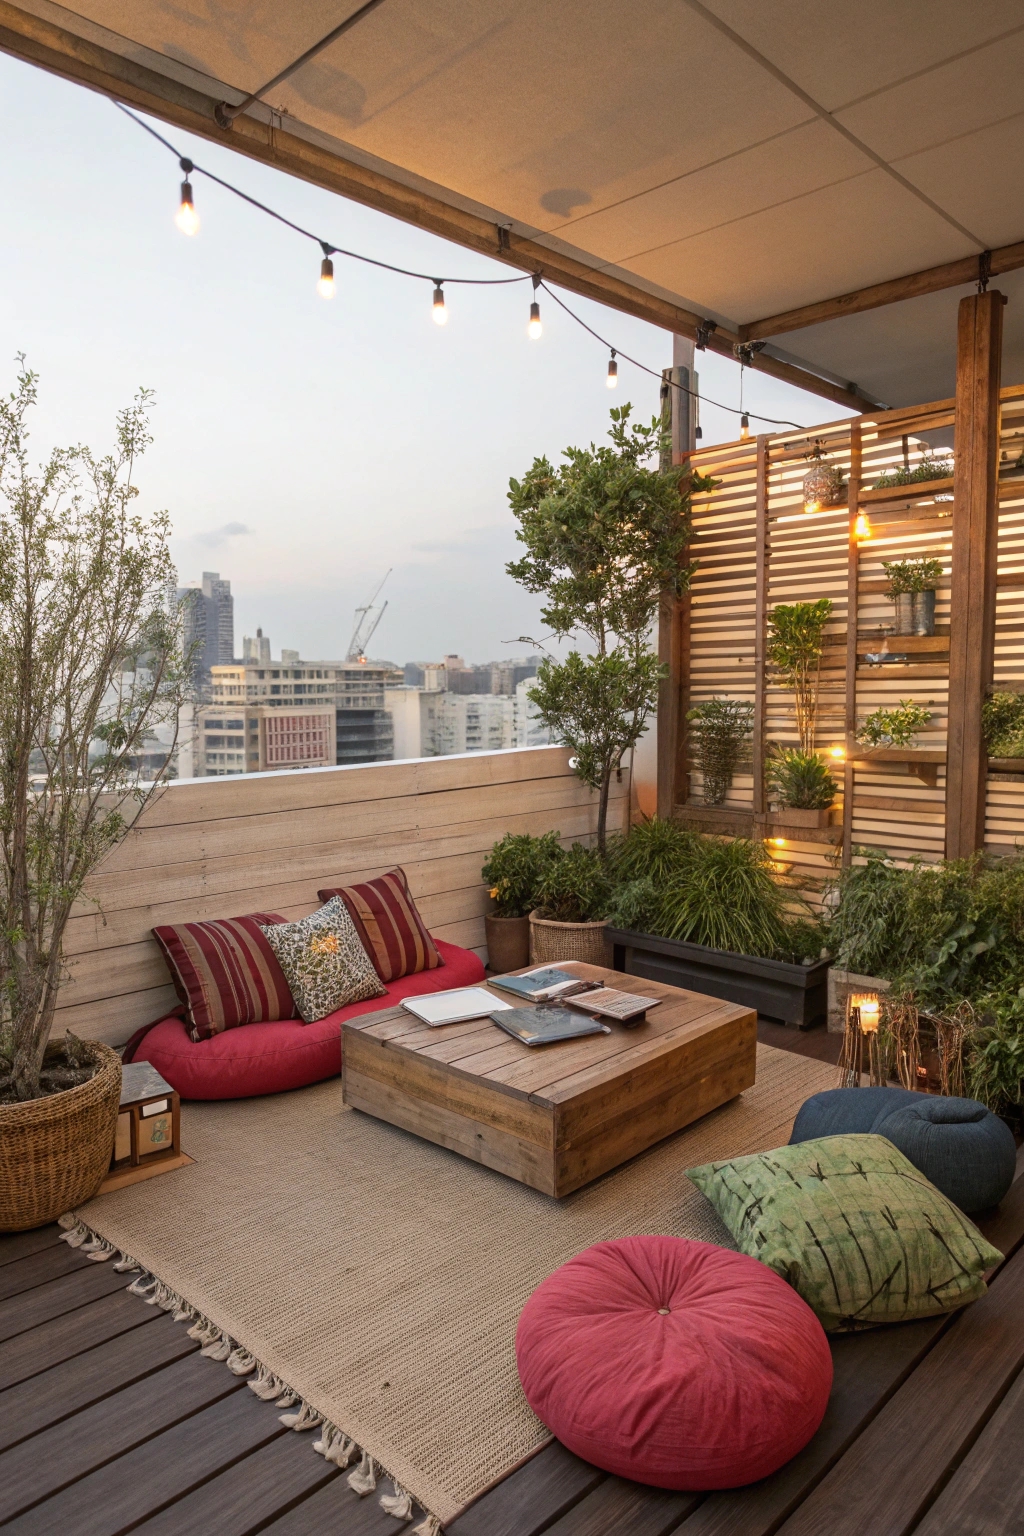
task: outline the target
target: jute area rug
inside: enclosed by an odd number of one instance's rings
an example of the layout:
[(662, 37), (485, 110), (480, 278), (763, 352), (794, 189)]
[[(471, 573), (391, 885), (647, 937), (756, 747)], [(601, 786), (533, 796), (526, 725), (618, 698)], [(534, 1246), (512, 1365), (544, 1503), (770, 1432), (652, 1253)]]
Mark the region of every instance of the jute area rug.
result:
[(444, 1524), (549, 1438), (521, 1395), (512, 1348), (519, 1311), (537, 1284), (561, 1263), (596, 1241), (631, 1234), (670, 1234), (732, 1245), (711, 1207), (683, 1175), (688, 1166), (784, 1144), (801, 1101), (835, 1081), (833, 1066), (759, 1046), (755, 1088), (561, 1203), (342, 1105), (339, 1080), (267, 1099), (183, 1106), (182, 1137), (195, 1165), (90, 1201), (77, 1213), (81, 1220), (211, 1320), (342, 1432)]

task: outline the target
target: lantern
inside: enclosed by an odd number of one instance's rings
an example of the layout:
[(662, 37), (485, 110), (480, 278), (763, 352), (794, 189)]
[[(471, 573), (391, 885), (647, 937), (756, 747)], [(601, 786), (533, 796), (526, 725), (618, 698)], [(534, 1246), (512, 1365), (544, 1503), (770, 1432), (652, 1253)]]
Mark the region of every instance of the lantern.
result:
[(841, 468), (827, 463), (823, 441), (819, 439), (805, 458), (811, 462), (811, 467), (803, 479), (804, 510), (809, 513), (844, 503), (847, 498), (847, 488)]

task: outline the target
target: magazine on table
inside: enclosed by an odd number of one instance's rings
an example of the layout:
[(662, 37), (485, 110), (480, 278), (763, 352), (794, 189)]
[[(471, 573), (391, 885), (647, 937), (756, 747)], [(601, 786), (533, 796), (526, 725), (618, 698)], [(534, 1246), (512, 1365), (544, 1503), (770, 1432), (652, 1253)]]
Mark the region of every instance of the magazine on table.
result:
[(471, 987), (450, 990), (445, 992), (414, 996), (401, 1000), (401, 1006), (423, 1022), (433, 1027), (476, 1019), (489, 1018), (495, 1011), (512, 1010), (514, 1006), (496, 998), (482, 987)]
[(534, 1002), (544, 1002), (564, 999), (571, 996), (598, 989), (602, 983), (581, 979), (558, 967), (542, 966), (520, 975), (507, 975), (490, 979), (492, 985)]
[(499, 1005), (499, 1010), (491, 1015), (493, 1022), (521, 1042), (531, 1046), (563, 1041), (599, 1033), (611, 1033), (610, 1026), (588, 1016), (559, 1006), (543, 1005), (521, 1008)]
[(618, 990), (610, 987), (601, 987), (583, 994), (566, 998), (570, 1006), (595, 1013), (600, 1016), (624, 1023), (641, 1020), (649, 1009), (658, 1006), (661, 1000)]

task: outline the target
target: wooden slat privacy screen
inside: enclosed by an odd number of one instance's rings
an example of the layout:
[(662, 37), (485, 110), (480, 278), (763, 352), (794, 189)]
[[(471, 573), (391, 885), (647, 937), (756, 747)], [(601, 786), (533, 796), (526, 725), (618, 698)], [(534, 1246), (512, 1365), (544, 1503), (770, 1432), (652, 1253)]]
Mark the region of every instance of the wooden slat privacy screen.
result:
[[(160, 1017), (176, 1002), (165, 964), (150, 930), (155, 925), (273, 910), (289, 921), (317, 909), (317, 889), (373, 877), (398, 864), (406, 870), (414, 897), (431, 932), (442, 939), (485, 953), (484, 916), (490, 904), (479, 872), (492, 843), (509, 831), (538, 834), (557, 828), (565, 842), (590, 840), (596, 824), (597, 797), (568, 768), (569, 749), (553, 746), (401, 762), (173, 782), (153, 797), (124, 838), (91, 876), (65, 937), (70, 981), (61, 989), (54, 1033), (70, 1028), (83, 1037), (121, 1044), (139, 1027)], [(628, 783), (613, 783), (609, 827), (622, 828)]]
[[(711, 697), (748, 700), (756, 707), (751, 762), (734, 776), (724, 807), (703, 806), (701, 775), (687, 753), (685, 729), (681, 729), (674, 778), (666, 797), (676, 817), (707, 831), (735, 835), (773, 836), (764, 770), (771, 744), (798, 745), (793, 698), (764, 665), (767, 616), (776, 604), (830, 598), (833, 604), (822, 668), (816, 747), (846, 749), (849, 761), (836, 764), (841, 793), (831, 827), (786, 830), (775, 849), (778, 862), (813, 891), (857, 845), (883, 849), (897, 858), (941, 859), (945, 841), (945, 756), (948, 702), (952, 480), (878, 490), (882, 473), (953, 453), (954, 401), (948, 400), (695, 451), (689, 458), (695, 470), (718, 481), (713, 492), (694, 496), (691, 558), (698, 562), (689, 593), (680, 604), (673, 650), (683, 659), (678, 701), (680, 713)], [(1024, 690), (1024, 386), (1001, 390), (995, 686)], [(885, 629), (895, 621), (882, 561), (936, 556), (942, 563), (934, 637), (897, 638)], [(916, 762), (866, 758), (854, 738), (867, 713), (905, 699), (918, 701), (931, 711), (931, 722), (915, 741)], [(1009, 771), (989, 771), (985, 847), (1005, 853), (1024, 843), (1024, 770), (1023, 762)], [(809, 514), (803, 509), (802, 482), (814, 440), (822, 440), (830, 464), (840, 465), (851, 488), (848, 503)], [(907, 658), (898, 663), (867, 660), (886, 652)], [(868, 536), (858, 536), (857, 520), (861, 513), (869, 523)]]

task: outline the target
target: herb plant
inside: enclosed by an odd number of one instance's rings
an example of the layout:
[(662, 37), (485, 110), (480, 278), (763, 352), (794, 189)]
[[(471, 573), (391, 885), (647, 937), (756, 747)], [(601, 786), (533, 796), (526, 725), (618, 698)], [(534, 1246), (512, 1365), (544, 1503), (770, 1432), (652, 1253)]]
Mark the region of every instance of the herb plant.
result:
[(790, 605), (776, 605), (768, 619), (767, 659), (775, 667), (781, 685), (794, 691), (798, 733), (801, 750), (813, 753), (825, 627), (831, 615), (831, 599), (824, 598), (813, 602), (802, 602)]
[(951, 477), (954, 472), (954, 464), (952, 460), (925, 456), (913, 470), (901, 468), (883, 473), (875, 484), (878, 489), (895, 487)]
[(549, 866), (564, 855), (559, 832), (552, 831), (540, 836), (509, 833), (495, 844), (481, 872), (496, 906), (496, 916), (516, 918), (526, 917), (536, 905), (536, 896), (540, 881)]
[(537, 910), (540, 917), (553, 921), (569, 923), (583, 923), (601, 920), (605, 915), (611, 893), (611, 883), (605, 861), (599, 850), (576, 843), (559, 858), (550, 863), (542, 875), (537, 888)]
[(883, 562), (883, 569), (889, 582), (888, 594), (892, 599), (901, 594), (914, 593), (934, 589), (942, 574), (942, 563), (938, 559), (923, 558), (914, 560)]
[(1017, 758), (1024, 757), (1024, 693), (995, 692), (988, 695), (983, 702), (982, 714), (983, 726), (988, 754), (994, 757)]
[(931, 711), (914, 701), (901, 700), (895, 708), (890, 709), (880, 708), (867, 716), (857, 734), (857, 740), (867, 747), (890, 747), (901, 748), (909, 746), (916, 734), (930, 723)]
[(734, 773), (742, 758), (746, 744), (751, 736), (754, 706), (751, 702), (713, 698), (698, 705), (688, 712), (687, 719), (690, 725), (695, 759), (702, 773), (704, 804), (719, 805), (724, 802)]
[(813, 810), (826, 809), (833, 804), (838, 788), (837, 782), (823, 759), (816, 753), (793, 749), (778, 749), (767, 758), (766, 777), (774, 796), (784, 808)]

